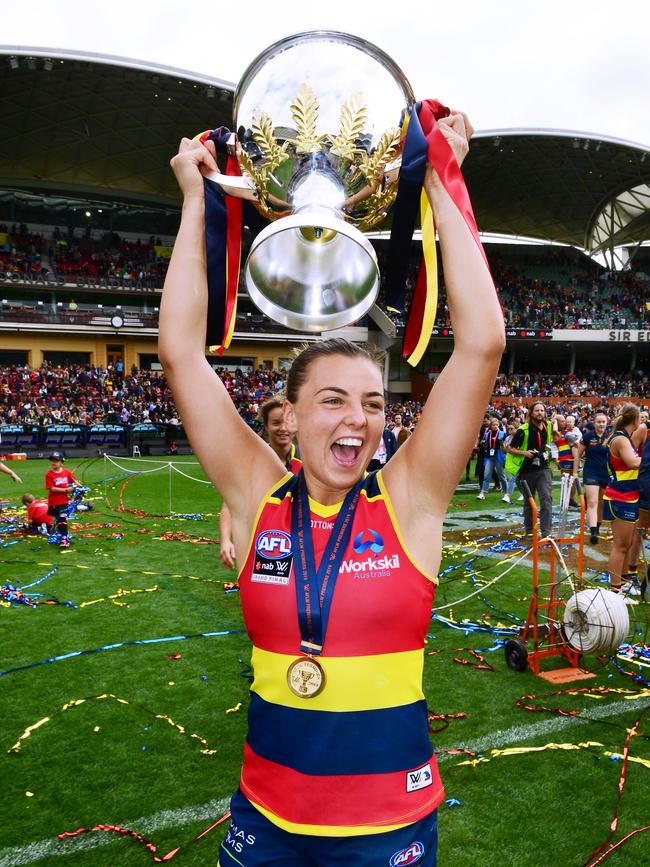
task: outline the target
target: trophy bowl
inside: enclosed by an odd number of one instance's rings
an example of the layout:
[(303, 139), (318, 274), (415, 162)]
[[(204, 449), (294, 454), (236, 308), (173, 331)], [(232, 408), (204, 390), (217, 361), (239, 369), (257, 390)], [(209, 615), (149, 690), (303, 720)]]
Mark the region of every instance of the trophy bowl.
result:
[(315, 31), (289, 36), (266, 49), (249, 65), (235, 92), (233, 112), (238, 139), (236, 155), (242, 174), (254, 191), (254, 205), (270, 222), (254, 239), (243, 270), (248, 293), (258, 308), (275, 321), (298, 331), (317, 332), (343, 327), (359, 320), (374, 303), (379, 287), (379, 270), (374, 249), (363, 233), (384, 220), (396, 195), (403, 140), (403, 124), (414, 102), (412, 89), (398, 66), (377, 47), (355, 36), (332, 31)]

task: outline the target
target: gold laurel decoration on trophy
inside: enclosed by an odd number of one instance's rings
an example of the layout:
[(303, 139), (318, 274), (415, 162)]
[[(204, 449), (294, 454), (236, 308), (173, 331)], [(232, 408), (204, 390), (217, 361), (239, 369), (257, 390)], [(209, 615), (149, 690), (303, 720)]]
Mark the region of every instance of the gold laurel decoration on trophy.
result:
[(319, 103), (315, 91), (308, 85), (304, 83), (299, 86), (298, 92), (290, 106), (292, 116), (297, 132), (297, 137), (293, 142), (297, 154), (305, 154), (319, 152), (322, 148), (322, 141), (324, 137), (316, 134), (316, 127), (319, 111)]
[(273, 219), (273, 211), (268, 205), (266, 198), (266, 189), (267, 179), (266, 166), (263, 166), (259, 169), (256, 168), (244, 148), (239, 147), (237, 154), (241, 169), (245, 173), (249, 175), (255, 186), (256, 192), (257, 206), (267, 218)]
[(367, 107), (365, 103), (363, 93), (359, 92), (350, 97), (341, 107), (340, 122), (340, 130), (338, 135), (331, 138), (331, 145), (330, 152), (352, 162), (358, 152), (354, 144), (362, 132), (367, 122)]
[(284, 142), (282, 145), (278, 145), (274, 135), (274, 130), (272, 118), (263, 110), (258, 116), (254, 116), (251, 127), (253, 138), (265, 157), (265, 162), (264, 167), (266, 175), (274, 170), (290, 157), (287, 152), (288, 143)]
[(370, 157), (366, 154), (362, 154), (359, 166), (360, 170), (371, 184), (378, 179), (381, 172), (385, 167), (395, 156), (400, 142), (401, 132), (399, 128), (391, 128), (383, 134), (374, 152)]

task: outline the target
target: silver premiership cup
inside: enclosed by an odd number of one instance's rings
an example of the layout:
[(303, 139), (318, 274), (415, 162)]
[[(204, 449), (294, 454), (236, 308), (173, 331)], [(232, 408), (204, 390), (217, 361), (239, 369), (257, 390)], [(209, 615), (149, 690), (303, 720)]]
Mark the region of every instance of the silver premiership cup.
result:
[[(244, 268), (247, 291), (258, 308), (276, 322), (299, 331), (316, 332), (347, 326), (363, 316), (375, 301), (379, 286), (379, 271), (374, 250), (363, 232), (383, 221), (396, 195), (403, 139), (403, 123), (415, 100), (409, 83), (395, 63), (377, 47), (355, 36), (331, 31), (315, 31), (289, 36), (266, 49), (248, 67), (235, 91), (234, 110), (238, 162), (243, 175), (241, 182), (261, 214), (271, 221), (254, 240)], [(231, 179), (222, 178), (226, 189)]]

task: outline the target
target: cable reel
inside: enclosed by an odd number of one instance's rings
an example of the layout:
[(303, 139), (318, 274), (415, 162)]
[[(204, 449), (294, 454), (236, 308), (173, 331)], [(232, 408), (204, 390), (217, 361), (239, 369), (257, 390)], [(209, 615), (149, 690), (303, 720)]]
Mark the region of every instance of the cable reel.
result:
[(623, 595), (604, 589), (597, 588), (582, 590), (573, 594), (566, 603), (563, 620), (566, 641), (570, 646), (581, 653), (600, 654), (613, 652), (627, 637), (630, 628), (628, 609)]

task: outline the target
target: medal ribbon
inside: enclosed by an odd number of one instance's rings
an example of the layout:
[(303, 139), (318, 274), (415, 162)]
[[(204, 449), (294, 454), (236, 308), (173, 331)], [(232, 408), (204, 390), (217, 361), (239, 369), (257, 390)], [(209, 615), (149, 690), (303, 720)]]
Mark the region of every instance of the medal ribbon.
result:
[(292, 549), (299, 554), (294, 560), (295, 582), (301, 643), (300, 652), (310, 655), (320, 655), (322, 651), (335, 587), (341, 563), (350, 538), (354, 514), (360, 493), (361, 479), (346, 495), (330, 535), (318, 569), (316, 571), (311, 528), (311, 519), (308, 494), (304, 478), (302, 469), (297, 477), (292, 508), (291, 525)]

